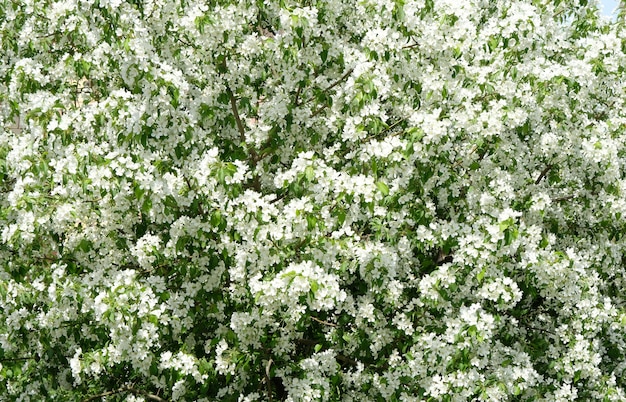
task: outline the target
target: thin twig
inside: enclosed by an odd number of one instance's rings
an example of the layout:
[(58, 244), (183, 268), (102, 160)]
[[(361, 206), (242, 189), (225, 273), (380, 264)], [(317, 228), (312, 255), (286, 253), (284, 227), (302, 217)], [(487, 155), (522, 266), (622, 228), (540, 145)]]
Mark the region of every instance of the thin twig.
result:
[(410, 38), (414, 43), (410, 45), (403, 46), (402, 49), (408, 49), (413, 48), (419, 46), (419, 44), (417, 40), (412, 36), (414, 35), (410, 35)]
[(271, 204), (274, 204), (278, 202), (286, 197), (287, 193), (284, 193), (278, 196), (274, 199), (268, 202)]
[(313, 316), (310, 316), (311, 320), (315, 321), (321, 324), (332, 327), (336, 328), (339, 326), (336, 324), (325, 321)]
[(103, 398), (104, 397), (113, 395), (127, 391), (126, 388), (122, 388), (113, 391), (109, 391), (95, 395), (92, 396), (82, 400), (84, 401), (82, 402), (88, 402)]
[(183, 44), (183, 45), (195, 48), (196, 47), (192, 45), (192, 44), (187, 41), (180, 38), (181, 37), (176, 37), (176, 41), (177, 40)]
[(351, 68), (340, 78), (328, 87), (322, 91), (327, 92), (329, 91), (340, 83), (348, 77), (354, 70), (354, 68)]
[(265, 368), (265, 376), (267, 385), (269, 402), (273, 401), (272, 395), (271, 378), (270, 374), (272, 373), (270, 371), (273, 360), (270, 358)]
[(189, 178), (187, 176), (183, 176), (184, 179), (190, 191), (193, 189), (192, 185)]
[[(329, 91), (346, 79), (354, 70), (354, 68), (351, 68), (341, 77), (333, 83), (321, 91), (323, 92), (327, 92)], [(315, 99), (315, 96), (311, 96), (307, 101), (307, 103)]]
[[(461, 165), (465, 159), (464, 158), (460, 158), (453, 166), (453, 168), (455, 168)], [(468, 157), (477, 151), (478, 147), (476, 144), (467, 156)]]
[(167, 402), (166, 400), (156, 395), (146, 392), (147, 391), (132, 389), (133, 388), (129, 389), (130, 392), (137, 393), (144, 396), (146, 398), (153, 401), (158, 402)]
[(384, 130), (380, 133), (382, 134), (386, 132), (390, 131), (394, 128), (399, 124), (405, 121), (407, 118), (405, 117), (400, 119)]
[(324, 105), (316, 110), (316, 111), (311, 114), (310, 118), (313, 118), (320, 114), (323, 110), (324, 110), (329, 106), (326, 104)]
[(44, 39), (49, 38), (54, 36), (59, 35), (62, 33), (58, 31), (54, 31), (54, 32), (44, 35), (37, 36), (36, 38), (39, 39)]
[[(358, 362), (344, 355), (340, 354), (336, 354), (335, 358), (336, 358), (337, 361), (345, 363), (353, 366), (357, 366)], [(300, 344), (308, 346), (314, 346), (320, 344), (317, 341), (309, 339), (296, 339), (295, 341)], [(369, 365), (365, 363), (364, 365)]]
[(560, 16), (562, 13), (566, 11), (566, 8), (562, 8), (562, 9), (558, 11), (558, 12), (554, 14), (553, 18)]
[(113, 395), (125, 392), (130, 392), (134, 394), (138, 394), (143, 396), (149, 400), (157, 402), (166, 402), (168, 401), (158, 396), (142, 390), (136, 389), (132, 387), (123, 387), (116, 390), (110, 391), (105, 392), (100, 394), (94, 395), (83, 400), (83, 402), (88, 402), (103, 398), (104, 397)]
[(35, 360), (35, 357), (19, 357), (15, 358), (6, 358), (0, 359), (0, 362), (13, 362), (20, 361)]
[(294, 103), (296, 107), (300, 105), (300, 101), (299, 99), (302, 88), (302, 86), (298, 86), (298, 88), (296, 92), (295, 97)]
[(546, 176), (548, 172), (552, 169), (553, 165), (552, 164), (548, 164), (541, 172), (538, 178), (536, 179), (535, 184), (539, 184)]
[(576, 197), (575, 195), (571, 195), (567, 196), (559, 197), (552, 199), (552, 202), (556, 202), (567, 201), (572, 199)]
[[(183, 175), (183, 177), (190, 191), (194, 190), (193, 189), (191, 182), (188, 176)], [(198, 211), (202, 217), (203, 216), (205, 215), (201, 202), (198, 202)]]
[(532, 326), (530, 325), (526, 325), (527, 328), (532, 330), (541, 332), (549, 334), (554, 336), (558, 336), (553, 332), (549, 330)]
[[(397, 121), (377, 134), (372, 134), (366, 137), (361, 140), (361, 143), (365, 143), (370, 140), (383, 135), (384, 134), (389, 132), (399, 124), (405, 121), (407, 119), (405, 118), (401, 118), (401, 119)], [(401, 134), (405, 132), (405, 130), (401, 130), (394, 133), (392, 133), (386, 136), (386, 138), (389, 138), (394, 137)]]

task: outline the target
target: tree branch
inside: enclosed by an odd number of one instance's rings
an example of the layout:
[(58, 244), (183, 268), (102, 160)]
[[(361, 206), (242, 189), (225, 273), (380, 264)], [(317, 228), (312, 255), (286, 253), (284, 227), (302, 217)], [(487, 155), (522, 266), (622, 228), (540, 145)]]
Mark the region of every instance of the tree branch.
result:
[(357, 366), (358, 364), (358, 362), (343, 355), (339, 354), (336, 355), (336, 360), (348, 364), (352, 366)]
[[(235, 119), (241, 142), (246, 143), (245, 133), (245, 129), (242, 122), (239, 114), (237, 105), (235, 97), (231, 89), (226, 85), (226, 92), (229, 97), (232, 111)], [(250, 155), (251, 161), (251, 170), (254, 171), (257, 165), (259, 158), (254, 148), (246, 144), (246, 148)], [(252, 187), (258, 192), (260, 192), (260, 184), (258, 176), (254, 172)]]
[(242, 122), (239, 114), (237, 105), (235, 97), (231, 89), (227, 85), (226, 91), (230, 101), (232, 111), (236, 121), (236, 123), (240, 137), (241, 142), (245, 142), (245, 129)]

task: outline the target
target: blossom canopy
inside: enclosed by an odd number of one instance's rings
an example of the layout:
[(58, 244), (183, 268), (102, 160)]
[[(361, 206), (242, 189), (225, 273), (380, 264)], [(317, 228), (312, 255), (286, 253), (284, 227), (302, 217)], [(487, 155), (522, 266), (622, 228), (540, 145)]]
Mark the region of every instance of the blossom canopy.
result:
[(601, 18), (595, 2), (584, 0), (203, 0), (71, 0), (51, 2), (34, 0), (0, 3), (0, 400), (255, 401), (501, 401), (626, 401), (626, 143), (626, 32), (623, 16), (614, 22)]

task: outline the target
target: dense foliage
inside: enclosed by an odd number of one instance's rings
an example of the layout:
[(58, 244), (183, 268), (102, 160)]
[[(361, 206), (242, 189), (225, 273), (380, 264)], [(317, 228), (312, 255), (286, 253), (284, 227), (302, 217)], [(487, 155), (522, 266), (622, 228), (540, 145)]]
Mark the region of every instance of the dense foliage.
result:
[(594, 2), (583, 0), (201, 0), (2, 0), (0, 8), (0, 400), (255, 401), (353, 400), (516, 401), (626, 400), (626, 183), (625, 26), (600, 19)]

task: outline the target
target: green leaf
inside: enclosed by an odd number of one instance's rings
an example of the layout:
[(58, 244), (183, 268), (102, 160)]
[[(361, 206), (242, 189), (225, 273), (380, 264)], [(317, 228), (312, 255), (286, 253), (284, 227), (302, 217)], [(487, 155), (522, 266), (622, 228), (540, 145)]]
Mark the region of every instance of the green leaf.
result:
[(140, 134), (140, 143), (145, 147), (147, 147), (147, 143), (149, 135), (149, 131), (145, 130)]
[(290, 271), (281, 275), (283, 278), (292, 280), (298, 275), (294, 270)]
[(222, 219), (220, 210), (215, 210), (211, 216), (211, 222), (212, 226), (217, 227), (218, 227)]
[(309, 166), (306, 167), (305, 171), (305, 175), (306, 179), (310, 182), (315, 178), (315, 172), (313, 167), (309, 165)]
[(492, 51), (498, 47), (499, 42), (499, 38), (497, 37), (491, 37), (489, 40), (488, 44), (490, 51)]
[(340, 210), (338, 213), (337, 217), (338, 221), (338, 225), (342, 226), (345, 221), (346, 215), (346, 211), (344, 210)]
[(158, 366), (156, 362), (155, 362), (151, 364), (149, 371), (151, 375), (155, 375), (155, 377), (158, 373)]
[[(515, 226), (511, 224), (511, 225), (507, 227), (503, 230), (504, 236), (504, 244), (506, 245), (510, 245), (513, 241), (517, 239), (519, 233)], [(500, 227), (502, 231), (503, 226), (501, 222)], [(506, 221), (511, 221), (510, 219)]]
[(316, 228), (317, 224), (317, 220), (315, 216), (311, 215), (307, 215), (306, 218), (307, 222), (307, 226), (308, 230), (312, 230)]
[(483, 280), (486, 273), (486, 267), (483, 267), (481, 271), (476, 275), (477, 280), (482, 283)]
[(503, 232), (511, 226), (513, 222), (510, 218), (506, 220), (499, 223), (499, 228), (501, 232)]
[(82, 251), (84, 252), (88, 252), (92, 249), (93, 245), (94, 244), (90, 241), (86, 239), (82, 239), (79, 244), (77, 248)]
[(190, 240), (188, 236), (183, 236), (179, 238), (178, 239), (175, 247), (177, 252), (182, 252), (186, 247)]
[(142, 204), (141, 211), (146, 214), (148, 214), (152, 207), (152, 202), (150, 197), (146, 197), (143, 203)]
[(325, 49), (320, 53), (320, 57), (323, 63), (325, 63), (327, 59), (328, 55), (328, 49)]
[(385, 196), (387, 196), (389, 193), (389, 188), (384, 182), (380, 181), (379, 180), (376, 184), (377, 187), (380, 192)]

